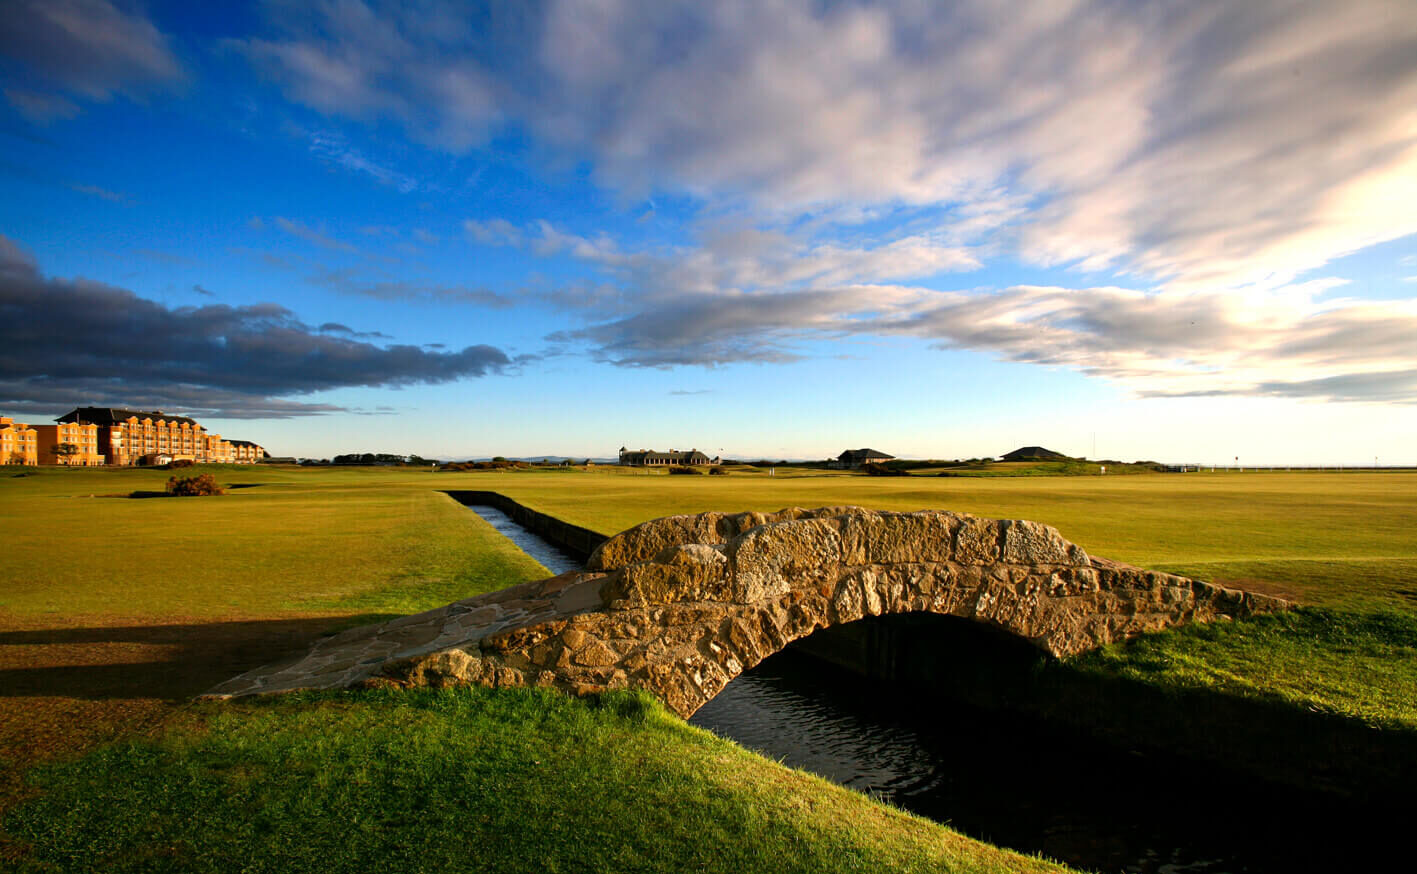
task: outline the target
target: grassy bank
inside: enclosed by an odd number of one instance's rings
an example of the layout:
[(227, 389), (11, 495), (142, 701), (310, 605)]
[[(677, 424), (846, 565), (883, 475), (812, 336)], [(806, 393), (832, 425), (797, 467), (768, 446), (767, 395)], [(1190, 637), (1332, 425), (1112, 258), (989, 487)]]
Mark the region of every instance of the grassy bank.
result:
[(11, 817), (9, 828), (36, 847), (18, 870), (345, 871), (576, 871), (833, 872), (862, 871), (1046, 872), (1063, 869), (978, 844), (927, 821), (897, 812), (817, 778), (783, 768), (673, 718), (648, 697), (620, 694), (600, 700), (575, 700), (550, 692), (476, 689), (311, 696), (204, 710), (202, 728), (170, 731), (158, 740), (121, 744), (41, 775), (46, 794)]

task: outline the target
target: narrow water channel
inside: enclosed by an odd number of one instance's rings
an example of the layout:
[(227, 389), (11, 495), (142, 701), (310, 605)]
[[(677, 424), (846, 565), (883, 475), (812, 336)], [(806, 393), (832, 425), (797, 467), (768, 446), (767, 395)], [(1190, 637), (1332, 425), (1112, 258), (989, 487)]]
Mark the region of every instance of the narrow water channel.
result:
[[(930, 690), (869, 680), (790, 647), (741, 675), (688, 721), (789, 766), (803, 769), (997, 845), (1048, 856), (1087, 870), (1144, 874), (1256, 874), (1351, 870), (1356, 856), (1369, 854), (1374, 824), (1331, 799), (1297, 793), (1180, 760), (1129, 751), (1026, 718), (989, 712), (932, 694)], [(472, 508), (553, 572), (575, 569), (579, 563), (491, 507)]]
[(501, 509), (487, 505), (468, 505), (469, 509), (476, 513), (530, 556), (556, 575), (581, 568), (583, 563), (572, 555), (520, 525)]

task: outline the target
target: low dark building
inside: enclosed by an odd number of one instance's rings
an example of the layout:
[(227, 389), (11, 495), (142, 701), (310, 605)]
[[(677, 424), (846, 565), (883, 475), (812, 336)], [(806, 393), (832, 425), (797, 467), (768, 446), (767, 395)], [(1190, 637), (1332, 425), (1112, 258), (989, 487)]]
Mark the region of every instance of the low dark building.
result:
[(880, 463), (894, 459), (896, 457), (868, 448), (847, 450), (840, 454), (837, 459), (829, 466), (839, 469), (856, 469), (867, 463)]
[(619, 451), (619, 464), (627, 466), (698, 466), (721, 463), (718, 458), (711, 459), (704, 453), (695, 449), (688, 451), (671, 450), (667, 452), (643, 449), (636, 451), (630, 451), (623, 447)]
[(1049, 461), (1066, 460), (1069, 456), (1038, 446), (1029, 446), (1017, 449), (1002, 456), (1002, 461)]

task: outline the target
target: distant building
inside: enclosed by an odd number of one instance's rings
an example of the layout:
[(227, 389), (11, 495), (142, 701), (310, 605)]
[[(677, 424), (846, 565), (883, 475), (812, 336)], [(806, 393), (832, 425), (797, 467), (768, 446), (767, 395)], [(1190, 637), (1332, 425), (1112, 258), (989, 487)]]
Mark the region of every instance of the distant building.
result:
[(670, 450), (666, 452), (643, 449), (631, 452), (622, 446), (619, 453), (619, 464), (626, 466), (698, 466), (722, 463), (718, 457), (711, 458), (696, 449), (686, 451)]
[(26, 423), (18, 423), (9, 417), (0, 417), (0, 464), (37, 465), (38, 459), (37, 436), (35, 430)]
[[(231, 441), (222, 439), (220, 435), (208, 433), (204, 427), (191, 418), (154, 411), (141, 411), (103, 407), (80, 407), (57, 419), (60, 426), (77, 425), (94, 427), (94, 455), (110, 466), (161, 463), (160, 459), (229, 463), (254, 463), (266, 454), (264, 449), (249, 441)], [(40, 463), (51, 463), (41, 457)]]
[(252, 464), (257, 463), (268, 454), (261, 446), (250, 441), (240, 440), (231, 440), (230, 443), (233, 448), (233, 459), (234, 463)]
[[(105, 460), (98, 447), (98, 427), (90, 423), (61, 423), (52, 425), (33, 425), (37, 438), (38, 464), (57, 464), (71, 466), (99, 466), (105, 464)], [(73, 447), (72, 454), (62, 455), (54, 450), (63, 443)]]
[(1002, 461), (1046, 461), (1067, 460), (1069, 456), (1038, 446), (1029, 446), (1017, 449), (1002, 456)]
[(838, 469), (857, 469), (866, 463), (880, 463), (894, 459), (896, 457), (868, 448), (847, 450), (840, 454), (829, 466)]

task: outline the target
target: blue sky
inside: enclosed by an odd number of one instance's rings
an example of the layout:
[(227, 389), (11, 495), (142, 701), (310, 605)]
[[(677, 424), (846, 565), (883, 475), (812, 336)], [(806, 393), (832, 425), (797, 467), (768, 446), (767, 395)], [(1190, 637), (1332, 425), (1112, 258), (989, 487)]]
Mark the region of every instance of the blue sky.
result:
[(911, 458), (996, 455), (1028, 443), (1093, 457), (1209, 462), (1417, 462), (1417, 12), (1409, 2), (1295, 3), (570, 2), (500, 4), (384, 3), (142, 4), (87, 0), (12, 0), (0, 28), (0, 414), (41, 421), (84, 403), (156, 408), (195, 415), (219, 431), (298, 457), (382, 450), (445, 457), (550, 454), (610, 456), (619, 446), (705, 449), (735, 456), (822, 457), (864, 445)]

